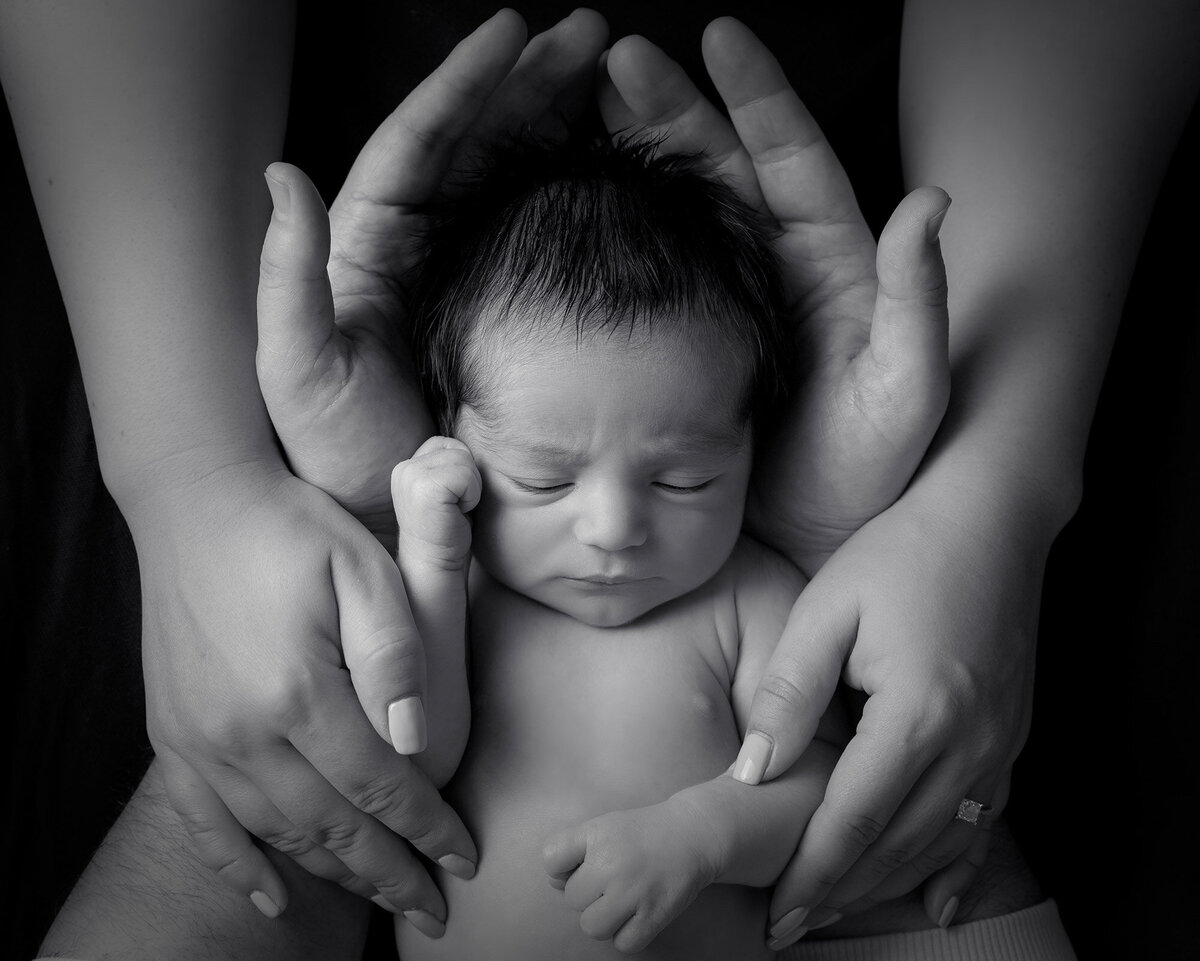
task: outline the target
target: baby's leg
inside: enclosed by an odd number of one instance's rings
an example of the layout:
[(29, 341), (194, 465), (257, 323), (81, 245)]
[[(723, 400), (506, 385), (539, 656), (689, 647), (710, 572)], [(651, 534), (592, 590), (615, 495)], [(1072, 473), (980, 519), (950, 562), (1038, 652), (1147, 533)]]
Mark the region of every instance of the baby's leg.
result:
[(197, 859), (190, 839), (167, 801), (158, 767), (154, 764), (89, 864), (41, 946), (41, 954), (87, 958), (118, 957), (126, 961), (249, 959), (361, 959), (370, 904), (330, 883), (313, 877), (283, 856), (272, 857), (289, 890), (289, 908), (273, 921), (262, 916), (247, 899), (226, 888), (212, 871)]

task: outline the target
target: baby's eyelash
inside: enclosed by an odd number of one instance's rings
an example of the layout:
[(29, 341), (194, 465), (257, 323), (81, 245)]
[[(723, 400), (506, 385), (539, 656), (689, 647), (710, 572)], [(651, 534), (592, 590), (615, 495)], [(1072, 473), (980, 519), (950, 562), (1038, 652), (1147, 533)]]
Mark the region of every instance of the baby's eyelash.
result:
[(559, 492), (572, 485), (567, 483), (545, 486), (537, 486), (529, 484), (513, 479), (513, 483), (521, 490), (526, 492), (543, 494)]
[(700, 484), (689, 486), (681, 486), (668, 484), (661, 482), (656, 482), (656, 486), (670, 491), (674, 493), (680, 493), (685, 494), (696, 493), (705, 489), (712, 483), (711, 479)]

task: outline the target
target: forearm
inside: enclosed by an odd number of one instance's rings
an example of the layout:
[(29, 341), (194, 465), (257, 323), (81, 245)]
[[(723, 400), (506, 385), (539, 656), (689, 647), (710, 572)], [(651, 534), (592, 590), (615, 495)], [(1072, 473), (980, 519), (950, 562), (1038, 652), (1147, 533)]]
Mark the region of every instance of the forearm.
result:
[(1191, 3), (1095, 3), (1030, 0), (1015, 4), (913, 0), (905, 11), (900, 114), (906, 182), (939, 184), (955, 199), (941, 234), (950, 292), (952, 391), (949, 413), (918, 479), (991, 488), (995, 496), (1025, 499), (1052, 537), (1076, 509), (1086, 438), (1133, 265), (1162, 174), (1196, 92), (1200, 18)]
[(714, 882), (762, 887), (770, 886), (776, 881), (794, 854), (808, 820), (820, 804), (839, 751), (826, 741), (815, 740), (789, 772), (771, 781), (752, 786), (734, 779), (729, 771), (716, 778), (680, 791), (665, 802), (690, 813), (705, 828), (703, 842), (712, 845), (710, 856), (716, 871)]
[(270, 205), (260, 172), (281, 151), (289, 78), (293, 12), (289, 3), (184, 2), (167, 4), (129, 0), (116, 4), (27, 2), (0, 7), (0, 68), (22, 153), (76, 342), (106, 482), (128, 517), (130, 504), (141, 504), (170, 476), (184, 476), (250, 460), (280, 465), (254, 374), (254, 313), (258, 252)]

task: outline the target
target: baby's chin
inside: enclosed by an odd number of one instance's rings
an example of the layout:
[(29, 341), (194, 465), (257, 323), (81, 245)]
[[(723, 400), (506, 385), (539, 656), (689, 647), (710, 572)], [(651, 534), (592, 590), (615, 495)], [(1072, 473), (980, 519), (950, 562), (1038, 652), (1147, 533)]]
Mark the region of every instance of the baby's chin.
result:
[(547, 590), (530, 594), (535, 599), (575, 620), (596, 628), (618, 628), (631, 624), (663, 606), (690, 592), (691, 588), (661, 579), (656, 579), (633, 587), (628, 586), (610, 590), (589, 588), (571, 584), (554, 586)]

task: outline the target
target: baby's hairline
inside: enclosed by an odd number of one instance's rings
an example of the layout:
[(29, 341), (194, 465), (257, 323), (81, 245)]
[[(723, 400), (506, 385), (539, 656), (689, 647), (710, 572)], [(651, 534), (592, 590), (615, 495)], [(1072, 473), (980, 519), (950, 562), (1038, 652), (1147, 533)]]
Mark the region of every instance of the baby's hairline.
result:
[[(682, 311), (648, 311), (641, 319), (620, 317), (586, 320), (574, 316), (567, 306), (547, 307), (543, 304), (528, 312), (529, 322), (510, 323), (514, 309), (494, 302), (482, 308), (464, 333), (463, 367), (464, 383), (454, 411), (439, 411), (443, 429), (453, 436), (464, 408), (472, 410), (483, 423), (496, 422), (499, 414), (483, 394), (485, 389), (479, 349), (480, 342), (489, 337), (500, 337), (504, 348), (511, 349), (514, 343), (525, 343), (535, 347), (540, 343), (559, 343), (566, 332), (574, 333), (576, 351), (584, 350), (595, 341), (620, 343), (623, 338), (630, 351), (667, 347), (676, 358), (689, 358), (717, 384), (737, 382), (726, 394), (726, 408), (730, 413), (731, 435), (753, 431), (755, 410), (751, 398), (755, 381), (755, 363), (746, 348), (709, 325), (693, 325), (681, 317)], [(722, 377), (716, 354), (724, 348), (724, 356), (737, 359), (737, 377)], [(698, 330), (702, 337), (689, 339), (687, 335)], [(674, 315), (667, 323), (661, 321), (669, 314)]]

